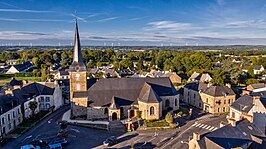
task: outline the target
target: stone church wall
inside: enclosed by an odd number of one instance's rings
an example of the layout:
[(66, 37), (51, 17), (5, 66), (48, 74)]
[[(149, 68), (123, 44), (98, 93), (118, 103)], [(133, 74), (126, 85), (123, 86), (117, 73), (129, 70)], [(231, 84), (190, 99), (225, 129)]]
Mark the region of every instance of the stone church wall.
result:
[(108, 119), (108, 113), (109, 112), (105, 113), (105, 108), (96, 108), (88, 107), (87, 110), (87, 119), (89, 120), (104, 119)]

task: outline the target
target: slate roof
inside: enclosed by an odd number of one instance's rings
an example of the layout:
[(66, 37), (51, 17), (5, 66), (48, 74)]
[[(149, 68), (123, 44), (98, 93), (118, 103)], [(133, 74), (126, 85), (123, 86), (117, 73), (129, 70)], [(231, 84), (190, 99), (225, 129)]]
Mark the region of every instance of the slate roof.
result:
[(46, 95), (53, 95), (54, 91), (54, 88), (52, 88), (42, 84), (34, 82), (34, 83), (29, 84), (22, 87), (23, 88), (13, 90), (13, 92), (14, 96), (20, 100), (20, 103), (23, 103), (27, 101), (29, 99), (27, 98), (32, 98), (33, 96)]
[(231, 106), (233, 108), (239, 111), (241, 111), (247, 113), (252, 109), (253, 105), (253, 97), (249, 95), (244, 95), (242, 96), (235, 101)]
[(0, 114), (2, 114), (6, 112), (19, 105), (19, 103), (16, 97), (15, 97), (11, 95), (1, 95), (0, 98)]
[(266, 87), (266, 85), (263, 83), (259, 83), (257, 84), (252, 84), (248, 85), (250, 86), (254, 89), (257, 89)]
[(22, 71), (28, 68), (34, 66), (28, 61), (25, 62), (21, 64), (15, 65), (14, 66), (18, 71)]
[(140, 100), (138, 101), (142, 101), (148, 103), (158, 103), (162, 101), (160, 98), (153, 89), (151, 85), (147, 83), (146, 82), (143, 86), (142, 90), (141, 91), (138, 99)]
[(183, 87), (189, 89), (196, 91), (203, 91), (207, 89), (208, 88), (208, 84), (196, 82), (192, 82), (188, 83)]
[(100, 70), (97, 68), (91, 68), (89, 71), (90, 74), (95, 74)]
[(225, 126), (212, 132), (206, 134), (202, 136), (200, 140), (198, 141), (199, 145), (203, 148), (217, 148), (218, 146), (224, 148), (233, 148), (242, 146), (243, 144), (255, 142), (252, 140), (252, 136), (260, 137), (264, 138), (266, 137), (264, 133), (260, 130), (253, 124), (248, 121), (248, 120), (245, 119), (240, 121), (236, 122), (236, 126), (228, 125)]
[(202, 73), (204, 74), (200, 73), (194, 72), (189, 79), (190, 80), (196, 80), (202, 82), (203, 82), (209, 77), (211, 76), (207, 73)]
[[(93, 102), (95, 107), (96, 106), (102, 106), (110, 104), (113, 97), (118, 97), (118, 98), (132, 102), (137, 101), (138, 99), (149, 102), (153, 102), (154, 101), (154, 97), (158, 98), (158, 96), (170, 96), (178, 94), (174, 87), (169, 78), (110, 78), (108, 79), (100, 79), (88, 89), (88, 96), (89, 100)], [(147, 101), (147, 95), (145, 95), (144, 91), (147, 91), (149, 96), (153, 98), (152, 99)], [(143, 85), (147, 82), (150, 86), (150, 87), (147, 85)]]
[(223, 96), (228, 95), (235, 95), (234, 91), (230, 88), (226, 86), (222, 86), (215, 85), (211, 86), (204, 91), (203, 91), (204, 93), (212, 96), (215, 97)]
[(67, 71), (59, 71), (59, 74), (62, 76), (68, 76), (69, 74), (69, 72)]
[(251, 92), (250, 95), (253, 96), (257, 96), (266, 97), (266, 91), (261, 91), (259, 92)]
[(9, 83), (10, 86), (16, 86), (17, 85), (22, 86), (23, 85), (23, 81), (21, 80), (17, 80), (14, 78), (12, 78), (12, 79)]

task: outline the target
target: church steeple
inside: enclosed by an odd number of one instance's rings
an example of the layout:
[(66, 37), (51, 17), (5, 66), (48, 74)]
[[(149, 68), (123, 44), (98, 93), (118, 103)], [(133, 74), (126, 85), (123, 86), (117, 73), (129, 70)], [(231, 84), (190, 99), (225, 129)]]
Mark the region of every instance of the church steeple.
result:
[(80, 43), (79, 34), (77, 20), (76, 18), (75, 25), (75, 32), (74, 45), (74, 49), (73, 62), (83, 63), (82, 54)]
[(80, 43), (78, 27), (77, 20), (76, 18), (75, 23), (75, 33), (74, 42), (74, 46), (73, 61), (69, 68), (69, 71), (72, 72), (77, 72), (86, 71), (87, 69), (82, 57), (82, 52)]

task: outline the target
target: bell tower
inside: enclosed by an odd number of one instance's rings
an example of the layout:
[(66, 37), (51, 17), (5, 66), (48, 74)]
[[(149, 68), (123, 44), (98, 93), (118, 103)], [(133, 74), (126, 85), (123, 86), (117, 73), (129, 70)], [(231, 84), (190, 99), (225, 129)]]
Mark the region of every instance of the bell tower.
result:
[[(73, 110), (75, 111), (74, 113), (77, 113), (76, 110), (82, 109), (80, 110), (85, 112), (87, 107), (87, 98), (84, 98), (84, 95), (86, 95), (87, 89), (87, 68), (82, 58), (82, 53), (80, 43), (78, 27), (77, 20), (76, 18), (75, 29), (74, 48), (73, 61), (69, 68), (70, 82), (70, 95), (71, 109), (73, 114)], [(75, 97), (75, 95), (79, 95), (81, 94), (83, 95), (83, 99), (78, 98), (80, 97)]]

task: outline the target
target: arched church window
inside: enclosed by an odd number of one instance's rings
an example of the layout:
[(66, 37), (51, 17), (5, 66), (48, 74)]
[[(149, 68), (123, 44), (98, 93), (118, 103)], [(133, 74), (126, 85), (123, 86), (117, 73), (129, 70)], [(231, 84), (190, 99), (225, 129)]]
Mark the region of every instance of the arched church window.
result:
[(154, 107), (152, 105), (150, 108), (150, 115), (154, 115)]

